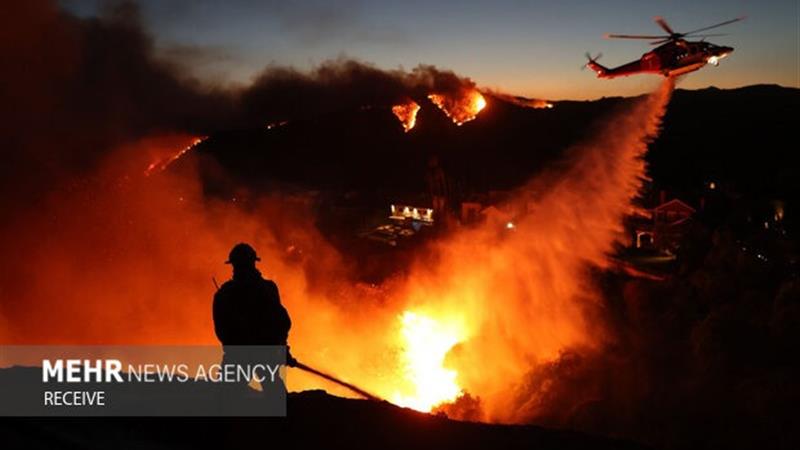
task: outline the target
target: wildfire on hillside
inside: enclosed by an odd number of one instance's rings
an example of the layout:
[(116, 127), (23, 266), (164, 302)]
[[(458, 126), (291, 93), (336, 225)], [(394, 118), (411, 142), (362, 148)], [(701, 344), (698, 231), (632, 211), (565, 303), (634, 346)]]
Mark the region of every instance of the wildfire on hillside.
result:
[(408, 132), (415, 127), (417, 113), (420, 109), (420, 106), (412, 100), (410, 100), (405, 103), (396, 105), (392, 107), (392, 112), (399, 120), (405, 132)]
[(179, 159), (185, 154), (207, 139), (207, 137), (193, 137), (188, 145), (184, 146), (177, 151), (158, 158), (147, 166), (144, 172), (144, 176), (150, 176), (151, 174), (165, 170), (168, 166)]
[(467, 89), (457, 96), (452, 95), (436, 94), (436, 93), (428, 95), (428, 98), (450, 118), (455, 124), (459, 126), (476, 118), (478, 114), (486, 107), (486, 101), (483, 95), (477, 89)]

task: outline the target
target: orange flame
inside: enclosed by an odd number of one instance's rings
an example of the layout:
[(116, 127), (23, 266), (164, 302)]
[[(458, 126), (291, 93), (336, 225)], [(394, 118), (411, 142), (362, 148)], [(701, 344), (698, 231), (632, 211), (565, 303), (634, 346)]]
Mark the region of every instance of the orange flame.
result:
[(417, 113), (421, 107), (417, 103), (412, 100), (405, 103), (393, 106), (392, 111), (396, 117), (400, 120), (402, 126), (405, 132), (408, 132), (415, 127)]
[(479, 91), (474, 89), (466, 90), (460, 97), (447, 96), (440, 94), (431, 94), (427, 97), (438, 107), (457, 125), (461, 125), (476, 118), (478, 113), (486, 107), (486, 100)]
[(158, 159), (149, 164), (144, 173), (145, 176), (149, 176), (156, 171), (164, 171), (168, 166), (201, 143), (207, 139), (207, 137), (194, 137), (189, 144), (182, 148), (176, 153)]
[(401, 331), (404, 347), (402, 356), (404, 369), (403, 377), (412, 384), (408, 394), (397, 393), (392, 397), (395, 404), (427, 412), (440, 403), (453, 401), (463, 392), (456, 379), (457, 373), (454, 369), (445, 368), (443, 362), (448, 352), (465, 338), (465, 331), (462, 326), (450, 323), (446, 325), (425, 315), (406, 310), (401, 317), (402, 327)]
[[(0, 277), (11, 296), (25, 300), (2, 306), (0, 338), (11, 343), (216, 343), (208, 305), (214, 292), (208, 275), (222, 280), (230, 274), (223, 261), (233, 242), (248, 241), (260, 251), (264, 275), (277, 281), (293, 322), (290, 338), (293, 353), (302, 361), (388, 399), (422, 410), (451, 401), (463, 391), (480, 398), (483, 420), (515, 422), (530, 421), (553, 401), (546, 392), (529, 391), (529, 377), (568, 349), (602, 349), (607, 333), (595, 319), (599, 292), (585, 272), (592, 266), (606, 267), (615, 242), (622, 236), (622, 223), (646, 173), (643, 157), (649, 140), (655, 136), (673, 87), (669, 79), (662, 89), (612, 117), (592, 140), (568, 150), (566, 164), (533, 180), (499, 208), (513, 212), (512, 228), (507, 217), (487, 217), (483, 225), (459, 230), (431, 245), (435, 258), (420, 258), (403, 273), (380, 285), (353, 285), (344, 260), (315, 227), (315, 218), (295, 198), (264, 197), (251, 209), (205, 198), (199, 175), (168, 172), (164, 176), (133, 180), (122, 188), (105, 180), (58, 191), (42, 210), (12, 218), (2, 242), (8, 254), (26, 254), (27, 264), (22, 265), (12, 258), (3, 261)], [(291, 390), (320, 387), (320, 380), (293, 372), (288, 381)], [(167, 166), (196, 143), (159, 161), (152, 170)], [(45, 272), (51, 282), (37, 282)], [(335, 394), (347, 393), (325, 384)], [(133, 161), (138, 172), (142, 161)]]
[[(596, 313), (598, 292), (586, 275), (587, 266), (607, 267), (614, 242), (622, 238), (622, 223), (645, 175), (644, 153), (648, 142), (656, 134), (673, 86), (668, 81), (660, 90), (609, 121), (605, 129), (590, 142), (570, 150), (571, 169), (535, 179), (502, 208), (516, 212), (511, 228), (503, 218), (489, 218), (482, 227), (460, 231), (436, 246), (437, 265), (419, 264), (411, 271), (402, 294), (406, 307), (400, 337), (388, 338), (402, 348), (401, 359), (410, 359), (385, 383), (376, 383), (375, 391), (408, 406), (425, 411), (455, 399), (462, 390), (480, 397), (485, 420), (509, 422), (527, 421), (541, 409), (539, 393), (530, 391), (522, 404), (516, 395), (537, 365), (552, 362), (568, 349), (597, 350), (605, 345), (605, 331), (591, 317)], [(405, 395), (391, 395), (402, 382), (411, 384)]]

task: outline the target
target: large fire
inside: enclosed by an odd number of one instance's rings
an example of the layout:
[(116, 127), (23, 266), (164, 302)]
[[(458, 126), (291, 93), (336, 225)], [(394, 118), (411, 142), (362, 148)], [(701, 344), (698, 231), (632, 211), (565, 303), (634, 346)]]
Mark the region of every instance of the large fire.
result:
[(431, 94), (427, 97), (438, 107), (457, 125), (461, 125), (476, 118), (479, 112), (483, 110), (486, 106), (486, 101), (482, 94), (476, 89), (466, 89), (460, 96), (437, 94)]
[[(526, 379), (537, 367), (557, 361), (566, 350), (577, 349), (590, 353), (606, 345), (605, 330), (591, 318), (599, 306), (597, 290), (587, 276), (588, 266), (607, 267), (614, 243), (622, 236), (622, 221), (629, 211), (646, 172), (642, 156), (656, 133), (673, 87), (669, 80), (660, 89), (628, 110), (613, 116), (592, 140), (567, 152), (571, 168), (534, 179), (503, 207), (516, 212), (512, 228), (505, 219), (489, 220), (479, 228), (462, 230), (436, 246), (437, 265), (421, 264), (413, 268), (398, 302), (403, 307), (399, 357), (404, 361), (396, 376), (372, 382), (365, 376), (360, 377), (378, 393), (400, 404), (425, 411), (456, 399), (463, 391), (480, 398), (483, 420), (510, 422), (528, 420), (537, 415), (548, 392), (532, 390), (520, 399), (518, 389), (525, 389)], [(396, 394), (396, 386), (410, 381), (412, 387), (401, 395)], [(390, 335), (387, 346), (395, 342)]]
[[(464, 123), (475, 119), (480, 111), (484, 109), (486, 105), (486, 101), (483, 95), (477, 89), (465, 89), (462, 94), (457, 96), (438, 94), (431, 94), (427, 97), (456, 124), (460, 126)], [(415, 127), (417, 114), (421, 106), (412, 100), (410, 100), (405, 103), (399, 104), (392, 107), (392, 112), (399, 120), (406, 133)]]
[(417, 113), (421, 107), (417, 103), (410, 99), (408, 102), (393, 106), (392, 109), (393, 114), (398, 118), (405, 132), (408, 132), (415, 127)]
[[(594, 319), (599, 293), (586, 271), (591, 266), (608, 266), (608, 256), (622, 233), (622, 223), (646, 173), (643, 159), (647, 141), (655, 136), (673, 87), (668, 79), (660, 90), (611, 116), (592, 140), (566, 151), (566, 164), (531, 181), (501, 207), (515, 212), (511, 230), (506, 220), (488, 218), (482, 226), (459, 229), (431, 244), (432, 258), (420, 258), (404, 272), (378, 286), (353, 283), (345, 260), (318, 231), (309, 203), (275, 195), (257, 199), (245, 209), (237, 203), (206, 199), (200, 179), (190, 173), (165, 171), (160, 177), (140, 177), (123, 186), (115, 183), (118, 168), (128, 162), (109, 158), (108, 165), (116, 168), (56, 193), (37, 212), (10, 218), (3, 246), (9, 254), (25, 254), (24, 266), (11, 259), (0, 273), (7, 298), (20, 300), (3, 304), (0, 337), (8, 343), (216, 343), (209, 308), (214, 289), (210, 279), (224, 280), (231, 274), (223, 262), (233, 242), (250, 241), (260, 253), (264, 275), (275, 280), (294, 323), (289, 337), (293, 355), (306, 364), (332, 373), (386, 399), (424, 411), (454, 400), (462, 391), (480, 399), (482, 420), (516, 422), (534, 419), (549, 400), (547, 392), (530, 388), (529, 377), (570, 349), (596, 349), (606, 345), (605, 329)], [(457, 124), (473, 119), (486, 103), (478, 91), (468, 91), (463, 98), (431, 97)], [(148, 173), (164, 168), (201, 141), (194, 138), (149, 167)], [(294, 390), (320, 387), (320, 380), (292, 372), (287, 385)], [(129, 170), (141, 173), (140, 159)], [(334, 393), (348, 394), (329, 385), (323, 385)]]
[(391, 400), (396, 404), (427, 412), (435, 406), (444, 402), (454, 401), (462, 391), (457, 381), (457, 371), (445, 367), (445, 357), (451, 349), (465, 338), (465, 331), (455, 324), (444, 324), (424, 315), (407, 310), (401, 317), (402, 353), (403, 375), (411, 384), (410, 394), (396, 393)]

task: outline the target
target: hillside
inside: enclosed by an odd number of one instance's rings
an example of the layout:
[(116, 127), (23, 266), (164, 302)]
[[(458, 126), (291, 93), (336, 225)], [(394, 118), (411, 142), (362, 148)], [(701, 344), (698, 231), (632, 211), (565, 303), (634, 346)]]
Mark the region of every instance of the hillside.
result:
[[(554, 161), (572, 144), (591, 139), (593, 130), (603, 126), (603, 118), (630, 102), (631, 98), (607, 98), (591, 101), (555, 101), (553, 109), (530, 109), (487, 95), (487, 106), (475, 120), (456, 127), (426, 99), (417, 99), (422, 106), (415, 127), (406, 134), (388, 108), (368, 107), (288, 122), (271, 128), (220, 131), (198, 147), (195, 157), (203, 158), (206, 178), (211, 187), (232, 186), (255, 188), (286, 186), (339, 191), (380, 191), (389, 194), (411, 194), (426, 190), (425, 171), (431, 156), (439, 157), (443, 168), (465, 195), (475, 192), (508, 189), (519, 185)], [(800, 106), (800, 90), (772, 85), (758, 85), (735, 89), (676, 90), (663, 125), (663, 132), (652, 146), (648, 158), (651, 173), (657, 184), (670, 190), (687, 191), (698, 187), (710, 177), (725, 180), (751, 192), (757, 188), (766, 195), (776, 192), (797, 192), (785, 163), (794, 137), (794, 113)]]

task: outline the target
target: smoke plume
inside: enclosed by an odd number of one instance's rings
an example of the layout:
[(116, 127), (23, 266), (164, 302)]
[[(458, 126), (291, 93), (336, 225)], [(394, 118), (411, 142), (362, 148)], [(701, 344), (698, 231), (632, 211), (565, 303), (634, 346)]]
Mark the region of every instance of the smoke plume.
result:
[[(9, 109), (3, 125), (2, 206), (1, 239), (7, 256), (1, 263), (0, 339), (8, 343), (215, 343), (209, 313), (213, 277), (221, 281), (228, 277), (226, 266), (220, 264), (232, 244), (248, 240), (263, 253), (265, 275), (277, 279), (295, 321), (293, 344), (319, 353), (307, 357), (324, 358), (332, 333), (341, 336), (332, 353), (351, 374), (369, 373), (378, 378), (396, 372), (397, 367), (364, 368), (386, 351), (378, 345), (364, 352), (345, 351), (396, 320), (397, 309), (383, 307), (381, 290), (352, 282), (338, 253), (319, 235), (306, 197), (266, 196), (244, 206), (205, 198), (195, 171), (176, 174), (144, 170), (169, 159), (203, 135), (225, 129), (328, 113), (366, 105), (387, 106), (436, 93), (461, 95), (475, 84), (468, 79), (427, 65), (409, 71), (384, 71), (353, 60), (330, 61), (307, 73), (284, 67), (267, 67), (250, 87), (235, 89), (205, 86), (156, 56), (152, 38), (142, 30), (137, 8), (131, 3), (111, 4), (99, 18), (79, 19), (60, 10), (50, 1), (19, 2), (3, 19), (4, 82), (2, 88), (3, 107)], [(355, 316), (351, 305), (366, 298)], [(350, 325), (358, 317), (360, 327)]]
[(38, 201), (62, 179), (90, 171), (111, 149), (149, 136), (179, 132), (195, 135), (208, 135), (217, 130), (258, 126), (272, 122), (312, 116), (366, 106), (390, 107), (415, 98), (419, 103), (430, 93), (460, 93), (475, 86), (471, 80), (429, 65), (421, 65), (409, 72), (401, 70), (382, 70), (361, 62), (345, 59), (328, 61), (307, 73), (289, 67), (269, 66), (246, 88), (231, 88), (206, 85), (186, 74), (179, 67), (158, 57), (151, 37), (143, 30), (136, 4), (123, 2), (110, 4), (99, 18), (77, 18), (62, 11), (49, 0), (15, 3), (2, 20), (3, 83), (0, 87), (4, 120), (2, 127), (4, 165), (0, 169), (0, 205), (7, 210)]
[[(567, 150), (563, 162), (517, 190), (498, 216), (439, 240), (419, 256), (409, 272), (376, 285), (355, 282), (348, 263), (316, 229), (312, 195), (269, 193), (245, 203), (206, 197), (196, 170), (143, 172), (152, 163), (219, 129), (252, 126), (373, 105), (425, 104), (430, 93), (459, 96), (476, 86), (470, 79), (430, 66), (388, 71), (350, 60), (330, 61), (309, 72), (268, 66), (249, 87), (237, 89), (204, 86), (155, 56), (151, 38), (141, 29), (135, 7), (122, 3), (97, 20), (71, 17), (48, 2), (16, 2), (1, 20), (4, 82), (0, 87), (4, 116), (2, 139), (0, 243), (5, 251), (0, 264), (0, 341), (7, 343), (216, 343), (211, 318), (212, 277), (221, 282), (229, 277), (224, 261), (232, 244), (250, 241), (261, 255), (264, 275), (276, 280), (294, 323), (290, 336), (293, 353), (300, 359), (390, 399), (417, 396), (420, 386), (406, 375), (404, 325), (438, 323), (456, 338), (443, 363), (469, 395), (440, 409), (455, 417), (505, 422), (534, 423), (635, 437), (668, 445), (710, 415), (715, 404), (737, 411), (741, 404), (725, 398), (724, 389), (736, 389), (769, 406), (777, 396), (760, 377), (734, 384), (719, 355), (736, 361), (735, 354), (716, 351), (736, 336), (730, 324), (745, 323), (790, 355), (795, 334), (797, 284), (783, 286), (768, 317), (752, 318), (744, 306), (711, 304), (700, 321), (690, 301), (675, 306), (665, 299), (685, 286), (664, 293), (646, 281), (616, 284), (604, 271), (646, 172), (642, 156), (657, 132), (672, 90), (671, 83), (607, 116), (584, 143)], [(288, 384), (294, 389), (320, 386), (316, 380), (292, 373)], [(690, 402), (700, 412), (677, 424), (683, 402)], [(693, 376), (689, 382), (675, 382), (675, 360)], [(720, 249), (717, 261), (730, 261)], [(718, 430), (736, 421), (719, 421)]]

